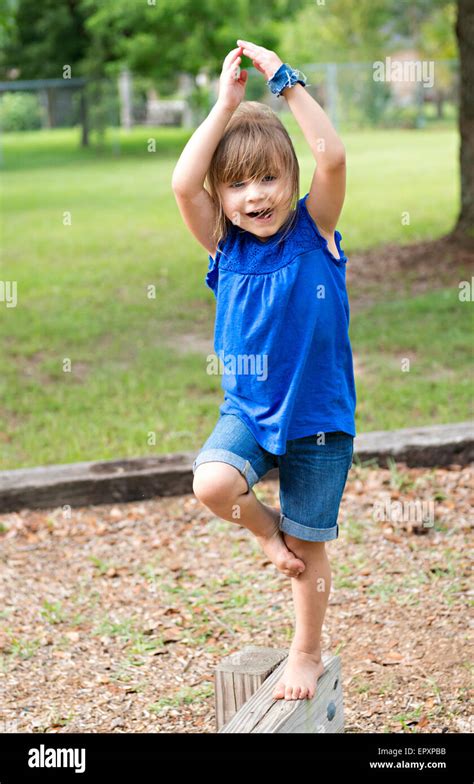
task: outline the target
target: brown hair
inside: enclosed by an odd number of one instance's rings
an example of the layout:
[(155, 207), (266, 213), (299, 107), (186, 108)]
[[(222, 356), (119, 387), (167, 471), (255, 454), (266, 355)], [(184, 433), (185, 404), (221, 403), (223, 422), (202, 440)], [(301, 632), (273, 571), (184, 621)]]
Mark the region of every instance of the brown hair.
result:
[(218, 185), (247, 180), (256, 181), (269, 174), (282, 177), (290, 195), (286, 197), (284, 191), (276, 201), (287, 204), (289, 212), (287, 229), (281, 239), (292, 229), (296, 215), (295, 211), (299, 196), (299, 166), (294, 148), (290, 136), (275, 112), (267, 105), (254, 101), (245, 101), (240, 104), (234, 112), (214, 153), (206, 177), (205, 186), (217, 208), (217, 219), (213, 231), (213, 241), (216, 247), (227, 235), (231, 222), (224, 212), (218, 189)]

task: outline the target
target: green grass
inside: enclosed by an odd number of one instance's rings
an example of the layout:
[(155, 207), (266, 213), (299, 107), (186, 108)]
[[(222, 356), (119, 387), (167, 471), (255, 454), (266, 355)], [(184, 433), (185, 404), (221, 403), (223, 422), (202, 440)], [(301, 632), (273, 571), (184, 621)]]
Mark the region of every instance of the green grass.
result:
[[(0, 307), (0, 328), (3, 363), (0, 378), (0, 444), (2, 469), (199, 449), (215, 421), (223, 395), (219, 377), (206, 374), (206, 353), (183, 349), (179, 335), (192, 334), (211, 343), (216, 300), (204, 284), (208, 256), (184, 226), (170, 188), (172, 170), (189, 133), (180, 129), (137, 128), (128, 134), (112, 128), (102, 149), (80, 150), (77, 129), (4, 135), (2, 140), (3, 182), (2, 280), (17, 280), (18, 303), (15, 308)], [(357, 431), (466, 419), (470, 416), (468, 391), (470, 330), (469, 303), (458, 303), (456, 289), (398, 301), (385, 301), (382, 291), (379, 305), (351, 319), (351, 342), (364, 371), (357, 380)], [(390, 241), (403, 243), (440, 236), (452, 227), (457, 213), (457, 133), (453, 130), (362, 132), (343, 135), (349, 159), (348, 191), (340, 225), (345, 253)], [(292, 116), (284, 116), (301, 164), (301, 194), (308, 190), (315, 166)], [(415, 354), (409, 373), (400, 372), (400, 358)], [(157, 138), (157, 153), (147, 152), (147, 139)], [(402, 226), (401, 213), (410, 212), (410, 226)], [(64, 213), (71, 213), (71, 226), (64, 222)], [(157, 297), (147, 295), (153, 286)]]
[[(459, 210), (458, 175), (458, 134), (454, 129), (413, 131), (408, 130), (364, 131), (342, 134), (348, 160), (346, 199), (339, 223), (343, 248), (348, 256), (354, 250), (361, 250), (391, 242), (407, 244), (420, 240), (434, 239), (448, 232), (453, 226)], [(287, 125), (290, 133), (297, 141), (295, 146), (302, 172), (302, 195), (309, 190), (313, 170), (313, 159), (301, 134), (296, 128), (294, 118), (290, 117)], [(407, 212), (409, 220), (402, 220)]]
[(418, 297), (395, 301), (384, 301), (358, 315), (351, 325), (351, 341), (354, 353), (360, 358), (361, 370), (356, 376), (359, 421), (365, 430), (402, 428), (433, 422), (443, 423), (466, 420), (472, 417), (473, 387), (472, 361), (473, 357), (472, 346), (473, 325), (471, 303), (459, 301), (457, 288), (437, 290)]

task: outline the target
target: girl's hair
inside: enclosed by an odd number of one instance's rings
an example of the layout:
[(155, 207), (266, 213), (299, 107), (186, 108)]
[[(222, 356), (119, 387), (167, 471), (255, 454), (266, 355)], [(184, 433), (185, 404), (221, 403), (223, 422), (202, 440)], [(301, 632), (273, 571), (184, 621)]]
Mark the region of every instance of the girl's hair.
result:
[(267, 175), (279, 176), (285, 186), (277, 199), (278, 204), (285, 203), (289, 212), (286, 229), (281, 241), (293, 227), (296, 217), (296, 208), (299, 197), (299, 167), (295, 151), (290, 136), (274, 111), (267, 105), (254, 101), (241, 102), (233, 114), (214, 153), (206, 177), (205, 186), (217, 208), (217, 220), (213, 230), (213, 241), (216, 247), (226, 238), (231, 222), (224, 212), (218, 189), (218, 185), (247, 180), (258, 181)]

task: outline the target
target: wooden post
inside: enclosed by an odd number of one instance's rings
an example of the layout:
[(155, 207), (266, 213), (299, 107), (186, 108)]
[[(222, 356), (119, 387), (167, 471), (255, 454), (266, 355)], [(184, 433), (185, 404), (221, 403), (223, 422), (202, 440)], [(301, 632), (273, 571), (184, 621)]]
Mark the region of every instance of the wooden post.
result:
[(216, 715), (217, 731), (224, 733), (343, 733), (344, 727), (343, 700), (340, 657), (329, 654), (323, 654), (324, 673), (318, 680), (315, 696), (311, 699), (286, 700), (272, 698), (272, 692), (285, 667), (287, 656), (286, 650), (249, 646), (241, 651), (225, 658), (216, 669), (215, 678)]
[(286, 649), (279, 649), (250, 645), (222, 659), (215, 671), (215, 698), (217, 731), (227, 724), (240, 709), (260, 687), (277, 666), (287, 657), (288, 653)]

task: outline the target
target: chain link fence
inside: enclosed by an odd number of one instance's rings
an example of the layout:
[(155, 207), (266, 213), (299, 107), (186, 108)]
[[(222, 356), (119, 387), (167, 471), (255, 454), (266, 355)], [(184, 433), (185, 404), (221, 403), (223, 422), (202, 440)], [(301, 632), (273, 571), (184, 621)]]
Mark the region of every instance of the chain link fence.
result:
[[(194, 78), (185, 74), (180, 75), (175, 93), (164, 99), (160, 97), (150, 80), (124, 70), (118, 79), (87, 80), (82, 79), (31, 80), (26, 82), (0, 83), (0, 127), (2, 132), (82, 126), (84, 135), (94, 134), (103, 143), (107, 127), (162, 126), (194, 128), (205, 118), (217, 99), (219, 80), (203, 73)], [(374, 62), (307, 64), (300, 69), (307, 78), (307, 90), (325, 110), (338, 130), (353, 130), (367, 128), (421, 128), (432, 122), (455, 123), (459, 93), (459, 60), (414, 61), (405, 59), (397, 79), (386, 65), (381, 78), (376, 78)], [(262, 75), (250, 67), (245, 99), (266, 102), (278, 113), (289, 110), (285, 100), (271, 94)]]

